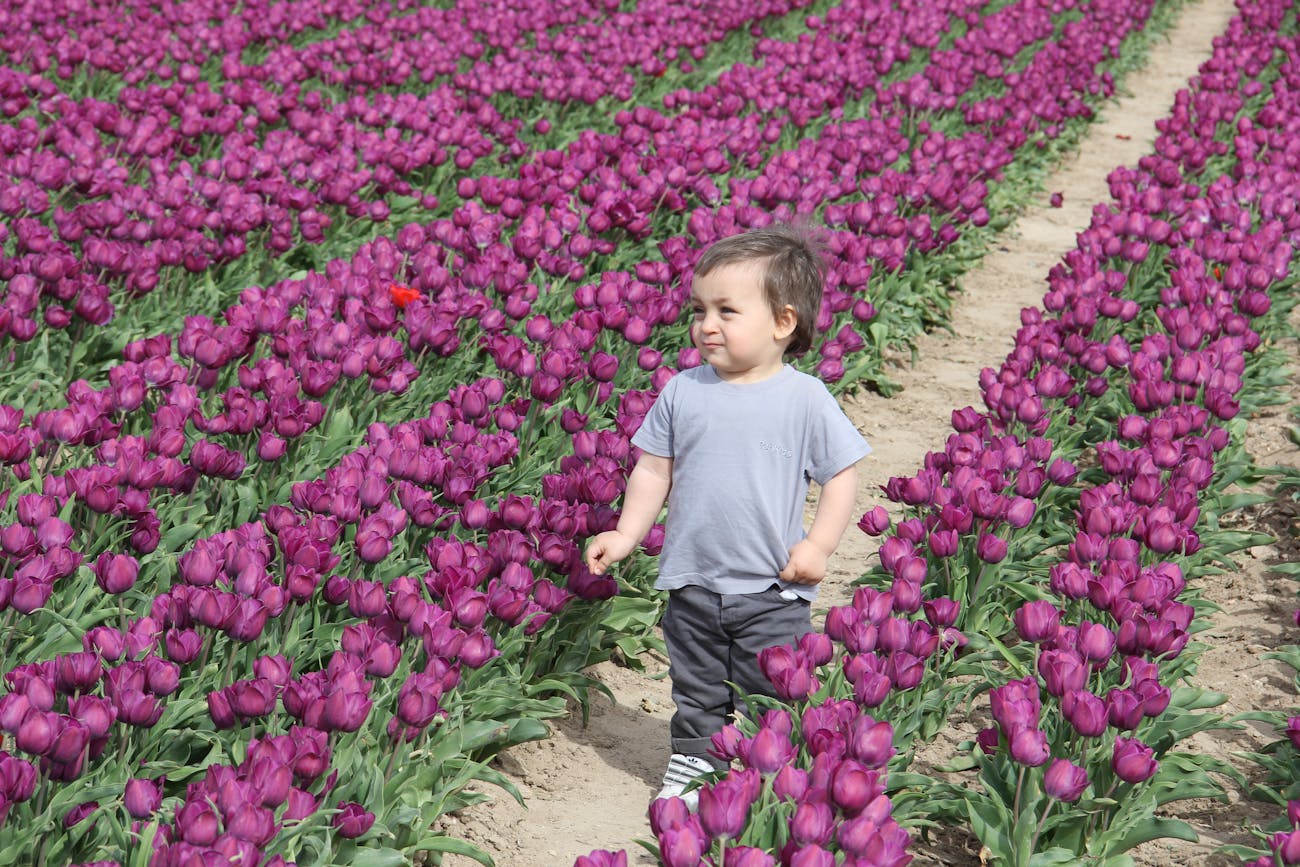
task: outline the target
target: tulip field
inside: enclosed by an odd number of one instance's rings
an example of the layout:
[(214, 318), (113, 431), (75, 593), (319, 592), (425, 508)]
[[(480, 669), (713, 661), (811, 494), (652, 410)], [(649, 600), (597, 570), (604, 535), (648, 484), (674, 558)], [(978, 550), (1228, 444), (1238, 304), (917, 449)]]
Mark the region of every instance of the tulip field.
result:
[[(712, 240), (774, 221), (804, 221), (822, 230), (830, 268), (813, 350), (797, 363), (836, 392), (897, 392), (886, 363), (947, 322), (957, 286), (1185, 8), (1181, 0), (564, 0), (163, 0), (28, 0), (0, 10), (0, 865), (52, 865), (427, 865), (492, 856), (439, 821), (486, 797), (519, 794), (492, 760), (592, 699), (591, 666), (653, 650), (662, 599), (651, 588), (662, 526), (613, 578), (586, 571), (584, 541), (616, 523), (636, 430), (658, 391), (679, 370), (699, 364), (684, 317), (693, 263)], [(1151, 153), (1109, 175), (1110, 197), (1047, 278), (1041, 307), (1021, 313), (1012, 354), (980, 377), (984, 407), (953, 407), (951, 428), (914, 474), (892, 478), (849, 531), (879, 537), (879, 556), (816, 633), (760, 657), (778, 695), (714, 740), (734, 767), (703, 785), (697, 814), (672, 798), (650, 807), (651, 839), (578, 857), (575, 867), (625, 867), (634, 848), (671, 867), (902, 867), (937, 832), (967, 834), (996, 866), (1123, 865), (1148, 841), (1195, 837), (1177, 802), (1222, 797), (1244, 771), (1186, 744), (1225, 725), (1218, 694), (1195, 685), (1212, 607), (1200, 594), (1261, 536), (1224, 527), (1227, 515), (1268, 500), (1243, 439), (1251, 413), (1281, 398), (1278, 352), (1300, 267), (1300, 12), (1284, 0), (1238, 0), (1238, 12), (1161, 123)], [(1300, 864), (1300, 720), (1290, 693), (1252, 715), (1277, 741), (1250, 760), (1274, 819), (1222, 854), (1243, 864)], [(981, 724), (939, 771), (914, 757), (958, 718)], [(1300, 672), (1300, 647), (1279, 653)]]

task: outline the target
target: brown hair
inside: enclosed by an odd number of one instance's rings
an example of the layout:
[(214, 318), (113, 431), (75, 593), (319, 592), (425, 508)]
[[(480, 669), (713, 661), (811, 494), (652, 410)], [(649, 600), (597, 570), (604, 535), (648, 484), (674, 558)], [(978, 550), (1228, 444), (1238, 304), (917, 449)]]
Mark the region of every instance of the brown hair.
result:
[(755, 262), (763, 266), (762, 287), (773, 314), (778, 316), (787, 305), (795, 311), (796, 324), (785, 354), (801, 355), (811, 349), (822, 300), (826, 270), (821, 241), (809, 229), (781, 224), (774, 224), (719, 240), (707, 249), (695, 266), (694, 277), (704, 276), (721, 267), (746, 262)]

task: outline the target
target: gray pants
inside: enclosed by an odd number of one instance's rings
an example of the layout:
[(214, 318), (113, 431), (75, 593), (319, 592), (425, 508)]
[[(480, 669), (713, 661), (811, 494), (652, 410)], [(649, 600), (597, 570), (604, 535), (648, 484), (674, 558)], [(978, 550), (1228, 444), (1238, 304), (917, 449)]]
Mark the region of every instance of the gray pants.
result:
[(669, 654), (672, 696), (677, 708), (670, 724), (672, 752), (701, 757), (720, 768), (726, 764), (708, 753), (712, 736), (731, 721), (733, 712), (744, 709), (743, 699), (726, 682), (733, 682), (746, 694), (772, 696), (774, 687), (761, 671), (756, 655), (764, 648), (792, 643), (811, 630), (810, 605), (806, 600), (784, 600), (775, 586), (760, 593), (721, 595), (699, 587), (690, 586), (671, 591), (662, 627)]

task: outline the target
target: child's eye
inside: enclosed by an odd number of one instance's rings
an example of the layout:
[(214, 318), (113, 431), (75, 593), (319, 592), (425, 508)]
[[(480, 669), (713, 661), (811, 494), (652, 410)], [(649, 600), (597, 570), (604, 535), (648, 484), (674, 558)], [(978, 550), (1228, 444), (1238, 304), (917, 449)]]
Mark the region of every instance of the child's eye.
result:
[(733, 314), (737, 312), (735, 308), (727, 307), (723, 307), (720, 311), (724, 314)]

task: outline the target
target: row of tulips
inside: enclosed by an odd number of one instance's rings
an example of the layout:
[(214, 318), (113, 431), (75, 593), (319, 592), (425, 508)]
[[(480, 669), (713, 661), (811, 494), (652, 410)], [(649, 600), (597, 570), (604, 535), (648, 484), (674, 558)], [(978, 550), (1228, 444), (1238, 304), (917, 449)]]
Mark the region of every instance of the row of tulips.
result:
[[(600, 384), (592, 398), (603, 401), (614, 385), (626, 386), (643, 374), (633, 369), (620, 376), (617, 357), (595, 347), (602, 333), (616, 330), (634, 344), (649, 337), (651, 325), (676, 321), (680, 298), (667, 299), (650, 289), (689, 269), (691, 253), (684, 239), (662, 245), (673, 254), (669, 263), (636, 268), (641, 281), (606, 273), (599, 287), (581, 287), (576, 294), (581, 309), (562, 324), (537, 314), (527, 320), (523, 337), (505, 332), (510, 322), (526, 315), (528, 302), (507, 289), (518, 273), (504, 244), (493, 245), (500, 272), (467, 267), (484, 237), (460, 230), (455, 219), (426, 228), (406, 227), (393, 243), (382, 240), (360, 251), (347, 268), (244, 293), (244, 301), (226, 311), (227, 326), (192, 316), (176, 342), (187, 368), (173, 360), (171, 342), (164, 336), (129, 344), (124, 362), (111, 369), (107, 389), (70, 389), (67, 408), (41, 411), (27, 424), (11, 411), (4, 426), (6, 460), (22, 478), (34, 452), (41, 477), (56, 460), (68, 462), (75, 446), (95, 446), (99, 463), (58, 478), (92, 513), (130, 519), (136, 553), (149, 553), (158, 545), (159, 521), (144, 492), (159, 490), (192, 494), (196, 481), (239, 478), (250, 460), (265, 465), (282, 459), (289, 445), (321, 424), (326, 410), (319, 399), (340, 403), (340, 385), (364, 377), (370, 392), (402, 395), (419, 372), (405, 351), (454, 355), (470, 315), (491, 338), (479, 340), (500, 368), (526, 379), (530, 398), (550, 404), (593, 379)], [(822, 374), (832, 379), (842, 374), (845, 351), (864, 349), (862, 338), (842, 325), (823, 349)], [(411, 281), (428, 296), (402, 306), (401, 295), (373, 300), (375, 285), (414, 273), (430, 277)], [(871, 316), (870, 306), (839, 289), (828, 308), (850, 309), (853, 319)], [(456, 243), (462, 271), (456, 281), (438, 260), (456, 265), (429, 236)], [(659, 351), (639, 352), (638, 364), (658, 377), (671, 373)], [(625, 396), (618, 423), (626, 428), (639, 420), (637, 395)], [(504, 312), (491, 304), (488, 295), (464, 295), (465, 287), (494, 286), (505, 297)], [(238, 366), (238, 384), (214, 395), (209, 391), (222, 373)], [(863, 251), (853, 237), (837, 234), (843, 257)], [(519, 417), (524, 409), (512, 396), (496, 415)], [(794, 167), (824, 156), (804, 146)], [(341, 402), (357, 405), (366, 391), (353, 387)], [(21, 557), (35, 552), (29, 542), (10, 553)], [(203, 435), (187, 442), (187, 422)], [(582, 412), (570, 410), (569, 423), (580, 426)], [(843, 138), (827, 141), (828, 150), (839, 151)], [(308, 305), (301, 319), (291, 313), (302, 304)], [(234, 436), (250, 445), (230, 449)], [(253, 515), (244, 510), (234, 516), (245, 520)], [(188, 462), (179, 458), (190, 445)]]
[[(60, 330), (75, 322), (103, 325), (123, 298), (153, 291), (158, 285), (242, 259), (251, 245), (282, 255), (300, 242), (320, 243), (335, 220), (386, 222), (396, 197), (419, 204), (415, 214), (438, 207), (437, 198), (419, 190), (452, 186), (485, 156), (516, 161), (527, 149), (517, 135), (522, 121), (503, 114), (475, 90), (445, 83), (423, 96), (359, 92), (332, 99), (298, 80), (268, 81), (267, 68), (283, 74), (312, 66), (284, 54), (297, 50), (286, 46), (259, 75), (227, 55), (219, 87), (203, 79), (198, 65), (183, 63), (172, 80), (115, 90), (111, 98), (71, 98), (56, 81), (15, 67), (0, 70), (5, 113), (14, 119), (0, 147), (0, 169), (14, 180), (0, 198), (0, 210), (12, 221), (1, 240), (12, 238), (13, 251), (0, 260), (0, 274), (17, 283), (0, 310), (0, 334), (19, 342), (32, 341), (43, 325)], [(425, 33), (438, 33), (443, 65), (453, 69), (468, 61), (467, 76), (477, 82), (489, 76), (482, 43), (512, 29), (492, 30), (486, 23), (502, 10), (484, 5), (454, 29), (413, 21)], [(702, 46), (751, 21), (791, 11), (790, 5), (739, 6), (705, 26), (699, 10), (669, 6), (657, 12), (673, 23), (673, 35)], [(543, 79), (583, 84), (600, 70), (622, 71), (600, 56), (587, 58), (585, 72), (570, 70)], [(365, 56), (352, 55), (339, 71), (345, 78), (372, 75), (376, 66)], [(619, 46), (643, 45), (641, 29), (608, 22)], [(557, 21), (548, 21), (530, 9), (514, 11), (513, 18), (532, 27), (559, 25), (567, 18), (557, 6)], [(428, 10), (431, 15), (461, 19), (462, 11)], [(389, 41), (372, 39), (380, 53), (391, 54)], [(633, 97), (631, 84), (619, 88), (623, 100)], [(429, 56), (423, 38), (411, 50)], [(161, 42), (140, 27), (150, 45)]]
[[(177, 3), (158, 8), (136, 3), (125, 7), (129, 15), (115, 14), (93, 4), (71, 0), (35, 6), (22, 6), (4, 10), (3, 26), (4, 40), (0, 45), (6, 64), (39, 73), (53, 72), (58, 78), (91, 81), (98, 74), (121, 76), (127, 85), (137, 85), (149, 77), (172, 78), (183, 64), (203, 65), (213, 58), (237, 56), (254, 46), (322, 35), (332, 29), (382, 14), (375, 4), (361, 0), (292, 0), (282, 3), (260, 2), (242, 3), (220, 0), (198, 3)], [(395, 13), (410, 7), (411, 3), (393, 3)]]
[[(1219, 794), (1206, 770), (1228, 770), (1211, 759), (1177, 753), (1177, 742), (1218, 722), (1193, 712), (1221, 700), (1172, 683), (1194, 671), (1192, 594), (1187, 585), (1234, 544), (1200, 522), (1202, 507), (1213, 508), (1243, 459), (1228, 430), (1242, 403), (1267, 399), (1246, 360), (1262, 343), (1255, 319), (1270, 311), (1269, 293), (1285, 289), (1298, 222), (1282, 201), (1296, 181), (1279, 145), (1294, 136), (1292, 95), (1285, 86), (1266, 87), (1290, 79), (1298, 46), (1285, 4), (1244, 9), (1165, 123), (1154, 155), (1112, 177), (1114, 205), (1098, 213), (1062, 266), (1052, 272), (1044, 311), (1026, 311), (1012, 356), (982, 381), (987, 411), (954, 411), (954, 435), (917, 476), (892, 480), (885, 492), (910, 513), (880, 547), (881, 564), (847, 606), (829, 612), (825, 635), (767, 654), (768, 672), (779, 694), (802, 715), (798, 731), (782, 708), (715, 739), (716, 752), (743, 765), (702, 790), (698, 818), (664, 805), (651, 814), (662, 864), (896, 864), (910, 861), (887, 794), (910, 806), (923, 797), (927, 818), (963, 819), (1001, 864), (1066, 863), (1085, 856), (1108, 858), (1155, 836), (1188, 836), (1191, 828), (1153, 813), (1171, 799)], [(906, 752), (933, 713), (944, 723), (951, 705), (935, 702), (933, 686), (958, 672), (978, 675), (976, 693), (988, 691), (991, 725), (978, 732), (969, 765), (980, 768), (980, 789), (899, 773), (879, 779), (894, 732)], [(1292, 835), (1278, 835), (1257, 864), (1294, 863)], [(883, 507), (864, 515), (862, 529), (879, 535), (890, 525)], [(622, 863), (619, 853), (598, 852), (577, 861), (584, 865)], [(839, 715), (848, 725), (828, 737), (821, 714)], [(844, 645), (839, 659), (819, 646), (827, 635)], [(934, 651), (965, 646), (961, 660)], [(1216, 166), (1211, 158), (1232, 151), (1234, 162)]]
[[(311, 670), (300, 678), (309, 681), (289, 693), (283, 672), (283, 661), (256, 664), (256, 659), (247, 660), (237, 673), (227, 644), (224, 651), (211, 651), (218, 634), (237, 640), (261, 640), (267, 629), (266, 624), (273, 623), (272, 634), (279, 630), (273, 647), (300, 646), (300, 634), (293, 632), (296, 619), (285, 599), (289, 584), (278, 586), (266, 577), (283, 570), (286, 577), (290, 574), (288, 559), (277, 561), (267, 557), (266, 530), (251, 525), (231, 542), (242, 553), (214, 573), (208, 568), (193, 567), (200, 581), (209, 576), (219, 584), (218, 590), (211, 590), (212, 585), (199, 583), (199, 591), (186, 590), (173, 597), (168, 591), (165, 602), (157, 602), (163, 596), (145, 597), (151, 612), (148, 618), (136, 621), (125, 630), (106, 629), (96, 632), (89, 640), (91, 649), (100, 654), (129, 650), (131, 656), (148, 655), (150, 647), (158, 648), (158, 633), (176, 632), (167, 653), (174, 651), (183, 658), (197, 652), (187, 664), (200, 666), (193, 672), (194, 680), (211, 688), (212, 673), (220, 667), (211, 658), (224, 652), (230, 670), (216, 674), (218, 682), (207, 700), (208, 714), (215, 726), (223, 726), (242, 719), (255, 723), (262, 720), (269, 696), (276, 695), (275, 688), (281, 685), (285, 694), (293, 695), (285, 705), (285, 712), (313, 727), (322, 723), (336, 731), (363, 731), (369, 717), (370, 701), (367, 677), (382, 678), (392, 661), (397, 654), (386, 647), (396, 643), (392, 621), (410, 624), (410, 617), (417, 617), (415, 632), (441, 650), (446, 640), (458, 645), (457, 653), (469, 646), (470, 659), (477, 659), (485, 646), (479, 638), (476, 643), (436, 627), (448, 625), (445, 621), (434, 627), (434, 637), (424, 638), (428, 633), (428, 613), (417, 615), (409, 608), (411, 592), (428, 606), (430, 598), (440, 603), (456, 597), (452, 605), (464, 608), (456, 622), (465, 625), (476, 622), (482, 605), (495, 606), (494, 613), (505, 622), (513, 622), (525, 630), (534, 623), (544, 627), (548, 606), (560, 607), (564, 597), (547, 588), (550, 584), (536, 581), (525, 564), (547, 563), (563, 574), (567, 560), (573, 560), (573, 541), (601, 526), (612, 514), (607, 504), (617, 493), (617, 480), (590, 474), (588, 463), (600, 458), (618, 465), (626, 460), (626, 442), (619, 436), (591, 435), (579, 436), (590, 432), (580, 431), (574, 435), (574, 461), (560, 465), (563, 472), (544, 481), (544, 489), (552, 492), (552, 499), (537, 506), (520, 498), (503, 498), (495, 510), (472, 496), (478, 479), (465, 480), (454, 472), (465, 450), (457, 447), (454, 460), (449, 460), (450, 452), (439, 456), (420, 446), (421, 440), (439, 441), (448, 436), (458, 446), (470, 446), (489, 425), (505, 431), (519, 431), (528, 420), (528, 407), (515, 399), (508, 400), (499, 380), (488, 380), (457, 391), (454, 397), (455, 410), (436, 408), (424, 422), (401, 427), (400, 434), (389, 437), (380, 432), (389, 426), (372, 427), (371, 435), (381, 437), (380, 443), (390, 443), (391, 451), (382, 455), (388, 466), (382, 468), (369, 451), (355, 461), (361, 465), (375, 464), (370, 480), (360, 467), (347, 462), (339, 467), (339, 476), (355, 473), (350, 480), (331, 483), (328, 474), (322, 482), (296, 488), (293, 493), (293, 517), (276, 512), (266, 512), (261, 525), (272, 528), (281, 541), (290, 529), (311, 521), (306, 515), (315, 511), (322, 519), (305, 531), (313, 540), (309, 550), (295, 547), (295, 556), (302, 554), (315, 571), (295, 576), (296, 586), (306, 593), (313, 580), (320, 581), (322, 600), (331, 605), (347, 605), (351, 617), (381, 618), (381, 623), (369, 624), (377, 631), (385, 630), (385, 640), (380, 640), (377, 632), (356, 631), (338, 635), (341, 658), (336, 662), (332, 651), (318, 649), (312, 650)], [(402, 534), (402, 520), (391, 507), (394, 489), (402, 505), (402, 513), (409, 516), (420, 515), (434, 527), (440, 520), (458, 523), (464, 531), (486, 531), (486, 555), (468, 553), (464, 543), (457, 542), (426, 552), (431, 564), (438, 568), (439, 575), (428, 579), (434, 586), (424, 585), (430, 596), (424, 597), (419, 588), (408, 588), (395, 573), (405, 570), (400, 557), (393, 557), (384, 549)], [(48, 563), (61, 563), (73, 556), (66, 553), (66, 521), (49, 511), (57, 503), (61, 510), (71, 499), (55, 485), (44, 495), (50, 499), (25, 500), (18, 496), (20, 525), (36, 534), (43, 554), (57, 553), (44, 559), (39, 569), (44, 569)], [(142, 365), (152, 365), (167, 383), (167, 388), (185, 400), (187, 394), (197, 395), (204, 366), (198, 356), (204, 340), (220, 343), (222, 337), (235, 336), (230, 332), (203, 334), (200, 327), (182, 337), (182, 342), (191, 339), (194, 363), (177, 382), (168, 347), (163, 341), (145, 342), (132, 349)], [(130, 713), (130, 718), (146, 726), (162, 708), (177, 707), (176, 714), (193, 713), (175, 702), (164, 702), (166, 684), (153, 693), (147, 679), (129, 691), (129, 705), (141, 713)], [(208, 472), (205, 478), (220, 478), (224, 475), (236, 475), (238, 457), (205, 446), (200, 462)], [(368, 579), (358, 577), (322, 580), (324, 574), (340, 564), (329, 562), (334, 555), (324, 553), (320, 547), (331, 548), (337, 542), (350, 559), (351, 567), (346, 572), (366, 569), (365, 563), (371, 564)], [(420, 728), (411, 720), (422, 720), (429, 709), (412, 708), (405, 711), (401, 724), (380, 736), (369, 729), (364, 733), (378, 742), (386, 742), (390, 736), (403, 743), (410, 728)], [(130, 584), (131, 562), (106, 559), (102, 568), (104, 586), (123, 589)], [(569, 591), (598, 597), (613, 591), (611, 586), (579, 571), (570, 575)], [(185, 853), (179, 845), (215, 847), (216, 837), (209, 841), (205, 835), (196, 842), (177, 836), (181, 828), (157, 837), (162, 845), (178, 847), (167, 857), (181, 858)], [(285, 320), (276, 318), (275, 304), (260, 307), (269, 316), (259, 324), (266, 331), (293, 341), (293, 329), (285, 327)], [(609, 375), (614, 372), (609, 362), (619, 360), (615, 355), (609, 358), (593, 356), (586, 366), (595, 382), (613, 382)], [(412, 482), (437, 486), (439, 503), (430, 502), (401, 482)], [(38, 463), (38, 480), (44, 483), (49, 477), (46, 472), (56, 467), (59, 456), (47, 451)], [(583, 319), (577, 318), (575, 323), (538, 323), (539, 329), (548, 324), (571, 341), (581, 334), (575, 327)], [(232, 817), (245, 814), (249, 797), (232, 797), (232, 812), (221, 819), (241, 829)], [(65, 606), (61, 597), (53, 607), (76, 614), (83, 613), (95, 603), (85, 600)], [(332, 292), (325, 280), (309, 280), (300, 289), (304, 294)], [(235, 836), (261, 849), (268, 845), (286, 845), (284, 841), (274, 842), (257, 831), (252, 838)], [(446, 657), (438, 657), (444, 661), (436, 664), (430, 657), (423, 665), (435, 669), (423, 673), (441, 679), (445, 676)], [(629, 411), (623, 421), (630, 424), (637, 416), (637, 395), (631, 395), (622, 402)], [(402, 611), (380, 612), (370, 607), (382, 598), (390, 598)], [(206, 653), (190, 632), (200, 629), (212, 631)], [(39, 658), (47, 653), (40, 646), (29, 643), (22, 654), (24, 659)], [(237, 425), (247, 426), (251, 420), (247, 414), (230, 412), (222, 424), (230, 423), (232, 417), (238, 417)], [(95, 441), (99, 446), (114, 439), (109, 417), (110, 428), (90, 434), (91, 440), (104, 432), (106, 439)], [(425, 301), (409, 303), (402, 315), (418, 314)], [(321, 337), (312, 339), (342, 342), (348, 336), (321, 332)], [(73, 426), (65, 431), (83, 437), (84, 431), (76, 432), (77, 417), (59, 416)], [(561, 419), (571, 422), (576, 429), (582, 423), (572, 415), (582, 415), (574, 410), (569, 414), (560, 413)], [(391, 779), (405, 779), (404, 774), (413, 773), (398, 761), (395, 766), (402, 769)], [(267, 421), (257, 415), (260, 410), (253, 409), (251, 423), (255, 427)], [(116, 741), (122, 754), (129, 754), (133, 746), (120, 746), (130, 739), (120, 738)], [(356, 786), (355, 777), (346, 769), (339, 769), (349, 785)], [(58, 756), (48, 756), (51, 770), (59, 757), (72, 756), (72, 752), (60, 752)], [(194, 717), (180, 716), (168, 723), (178, 727)], [(73, 761), (72, 767), (59, 770), (66, 775), (76, 776), (79, 770)], [(168, 760), (182, 769), (190, 768), (185, 758)], [(34, 708), (28, 706), (17, 723), (20, 728)], [(81, 732), (77, 726), (64, 722), (63, 731)], [(86, 791), (88, 784), (79, 789), (74, 786), (61, 791), (68, 793)], [(485, 587), (486, 601), (474, 595), (480, 587)], [(397, 837), (393, 828), (383, 825), (382, 832)], [(383, 798), (363, 798), (373, 807)], [(593, 500), (589, 502), (568, 503), (567, 498)], [(262, 302), (256, 293), (249, 294), (250, 302)], [(52, 704), (38, 712), (46, 715), (54, 710)], [(275, 364), (262, 368), (261, 375), (273, 371)], [(23, 575), (23, 579), (36, 578), (34, 569)], [(542, 401), (547, 392), (543, 390), (541, 395), (532, 395), (533, 400)], [(533, 660), (545, 672), (546, 660)], [(408, 542), (401, 553), (410, 554), (411, 547)], [(388, 587), (378, 584), (376, 578), (387, 581)], [(196, 550), (210, 548), (211, 544), (196, 546)], [(222, 824), (223, 834), (230, 834), (226, 824)], [(264, 821), (259, 817), (257, 826), (264, 829)], [(591, 350), (593, 344), (575, 344)], [(405, 655), (408, 659), (418, 654), (418, 650)], [(599, 399), (602, 388), (597, 388), (594, 397)], [(395, 304), (390, 312), (394, 317), (398, 309)], [(500, 582), (494, 587), (490, 582), (499, 578)], [(38, 737), (28, 742), (38, 746)], [(275, 801), (275, 806), (280, 808), (285, 802)], [(196, 790), (195, 795), (201, 798), (203, 790)], [(663, 370), (656, 361), (651, 367)], [(140, 748), (152, 746), (146, 740)], [(154, 748), (171, 746), (155, 743)], [(102, 414), (105, 410), (89, 405)], [(260, 375), (255, 369), (248, 376)], [(264, 803), (261, 809), (273, 809)], [(236, 846), (232, 841), (221, 845)], [(580, 372), (576, 379), (586, 379)], [(180, 586), (190, 586), (188, 579)], [(210, 551), (204, 556), (213, 559)], [(23, 695), (31, 702), (24, 688)], [(536, 607), (530, 608), (529, 598)], [(469, 582), (465, 588), (459, 582)], [(40, 678), (28, 678), (34, 683)], [(412, 822), (412, 829), (420, 823)], [(143, 788), (138, 783), (133, 789)], [(390, 508), (384, 509), (385, 500)]]
[[(502, 210), (502, 236), (523, 233), (523, 239), (504, 252), (524, 257), (537, 283), (570, 276), (581, 277), (586, 269), (578, 266), (593, 252), (606, 255), (628, 233), (644, 238), (651, 224), (646, 214), (715, 205), (721, 195), (718, 184), (742, 156), (747, 166), (762, 167), (774, 140), (779, 139), (785, 112), (747, 115), (740, 131), (720, 131), (720, 124), (736, 125), (730, 118), (718, 117), (718, 108), (706, 111), (697, 106), (668, 115), (648, 111), (629, 115), (633, 125), (617, 136), (582, 141), (559, 155), (544, 151), (521, 170), (525, 183), (519, 193), (487, 183), (482, 195), (472, 178), (455, 185), (460, 193)], [(1098, 76), (1094, 69), (1125, 30), (1122, 23), (1130, 13), (1125, 3), (1112, 9), (1098, 3), (1088, 13), (1098, 17), (1114, 15), (1122, 20), (1108, 23), (1102, 34), (1070, 30), (1060, 43), (1049, 44), (1024, 74), (1011, 73), (1014, 93), (989, 100), (981, 114), (1000, 117), (1012, 106), (1015, 123), (1006, 123), (997, 132), (1004, 142), (968, 140), (961, 126), (950, 134), (955, 141), (937, 130), (925, 142), (941, 164), (918, 167), (919, 180), (907, 183), (904, 178), (884, 177), (881, 184), (861, 191), (872, 197), (885, 197), (878, 209), (859, 208), (847, 218), (883, 235), (870, 251), (892, 265), (899, 261), (914, 234), (930, 246), (944, 246), (957, 235), (946, 215), (951, 210), (958, 221), (969, 212), (978, 223), (987, 219), (981, 182), (970, 177), (996, 174), (1037, 128), (1052, 136), (1063, 119), (1089, 113), (1080, 96), (1105, 95), (1111, 90), (1108, 75)], [(255, 141), (256, 133), (225, 130), (220, 138), (227, 153), (211, 165), (212, 171), (183, 173), (172, 196), (184, 200), (184, 188), (201, 180), (217, 198), (197, 205), (187, 220), (152, 221), (150, 226), (120, 210), (102, 214), (103, 206), (92, 202), (80, 207), (95, 224), (121, 236), (121, 218), (152, 234), (160, 224), (181, 233), (198, 231), (204, 242), (186, 243), (179, 235), (163, 245), (157, 239), (138, 241), (149, 254), (128, 255), (133, 242), (125, 236), (95, 247), (98, 266), (124, 269), (122, 279), (140, 273), (148, 286), (156, 285), (160, 268), (203, 267), (212, 257), (227, 258), (213, 247), (216, 237), (207, 235), (207, 224), (213, 221), (203, 213), (218, 211), (249, 231), (281, 213), (282, 230), (274, 247), (283, 247), (293, 242), (293, 213), (305, 214), (323, 231), (325, 220), (318, 193), (300, 197), (298, 188), (273, 159), (270, 176), (248, 170), (260, 161), (254, 157), (232, 158), (229, 150), (241, 137)], [(719, 107), (789, 101), (789, 118), (804, 124), (827, 108), (832, 113), (874, 81), (890, 84), (872, 72), (872, 63), (890, 65), (909, 58), (912, 45), (933, 45), (948, 26), (947, 13), (928, 7), (924, 15), (896, 12), (883, 32), (902, 40), (867, 46), (864, 53), (857, 53), (862, 37), (854, 35), (853, 22), (880, 16), (877, 3), (847, 9), (842, 16), (828, 16), (828, 25), (816, 31), (824, 63), (805, 64), (794, 43), (787, 52), (780, 42), (766, 47), (761, 66), (776, 73), (775, 78), (736, 75), (722, 81), (728, 93), (706, 93), (705, 100)], [(41, 297), (54, 293), (54, 319), (59, 326), (72, 323), (79, 298), (77, 260), (50, 229), (36, 222), (20, 221), (19, 291), (10, 298), (11, 319), (25, 335), (37, 333)], [(954, 93), (946, 68), (954, 64), (949, 55), (943, 67), (919, 73), (923, 82), (908, 88), (914, 95), (905, 107), (892, 97), (884, 102), (891, 107), (884, 124), (844, 128), (846, 138), (882, 134), (881, 155), (906, 153), (907, 141), (896, 133), (916, 109), (941, 108), (943, 102), (922, 100), (932, 78), (940, 82), (948, 100), (964, 94), (959, 87)], [(1041, 35), (1038, 27), (1022, 28), (1023, 15), (1015, 18), (1000, 13), (989, 18), (990, 38), (963, 42), (964, 57), (977, 67), (981, 57), (991, 56), (990, 44), (1014, 49)], [(789, 168), (774, 177), (759, 180), (752, 193), (737, 202), (739, 220), (753, 219), (747, 209), (759, 207), (777, 208), (792, 198), (801, 185), (789, 178)], [(581, 197), (594, 196), (595, 202), (580, 201), (578, 195), (564, 195), (557, 215), (555, 202), (535, 202), (537, 185), (554, 179), (564, 193), (601, 163), (619, 164), (619, 175), (611, 175), (603, 183), (579, 188)], [(469, 253), (494, 254), (497, 233), (492, 219), (485, 220), (472, 209), (459, 217), (477, 229), (468, 240)], [(298, 165), (312, 165), (316, 174), (336, 162), (317, 151), (338, 141), (332, 132), (314, 145), (290, 148), (302, 158)], [(162, 127), (173, 112), (191, 104), (175, 94), (167, 99), (164, 90), (145, 100), (147, 105), (161, 101)], [(494, 123), (484, 139), (479, 132), (487, 122), (471, 119), (468, 127), (486, 143), (488, 138), (509, 139), (515, 134), (510, 122)], [(359, 214), (358, 189), (370, 182), (345, 179), (339, 195)], [(374, 138), (384, 152), (400, 153), (404, 163), (411, 159), (412, 148), (388, 140), (389, 136)], [(103, 287), (86, 294), (98, 319), (109, 316)], [(820, 181), (811, 185), (810, 203), (819, 201), (818, 195), (860, 195), (855, 188), (827, 190)], [(314, 123), (315, 113), (271, 108), (272, 116), (286, 113)], [(237, 121), (239, 113), (219, 111), (206, 123)], [(980, 153), (967, 169), (953, 174), (951, 166), (965, 166), (962, 155)], [(940, 214), (906, 214), (917, 205), (940, 209)], [(835, 82), (838, 100), (828, 104), (827, 82)], [(268, 207), (263, 192), (279, 189), (277, 202)], [(1036, 11), (1041, 21), (1044, 4), (1016, 4)], [(571, 214), (596, 211), (575, 225)], [(167, 135), (141, 137), (141, 143), (167, 140)], [(238, 179), (230, 179), (225, 163), (237, 167)], [(991, 92), (1002, 91), (998, 77), (991, 77)], [(689, 94), (675, 94), (683, 107), (690, 104)], [(852, 274), (856, 289), (869, 274)], [(425, 289), (439, 289), (439, 269), (433, 271), (434, 284)], [(876, 173), (889, 164), (872, 158)], [(969, 3), (952, 7), (968, 16)], [(838, 147), (841, 152), (854, 153), (847, 142)], [(251, 199), (245, 189), (251, 183), (257, 188)], [(1041, 99), (1046, 86), (1055, 99)], [(394, 103), (393, 112), (405, 116), (406, 111)], [(717, 140), (726, 143), (722, 153), (714, 145)], [(693, 232), (712, 234), (707, 225)], [(239, 256), (247, 245), (234, 243)], [(425, 132), (444, 136), (445, 128)], [(407, 190), (407, 181), (392, 182)], [(457, 259), (443, 264), (466, 265)], [(291, 141), (306, 141), (295, 133)]]

